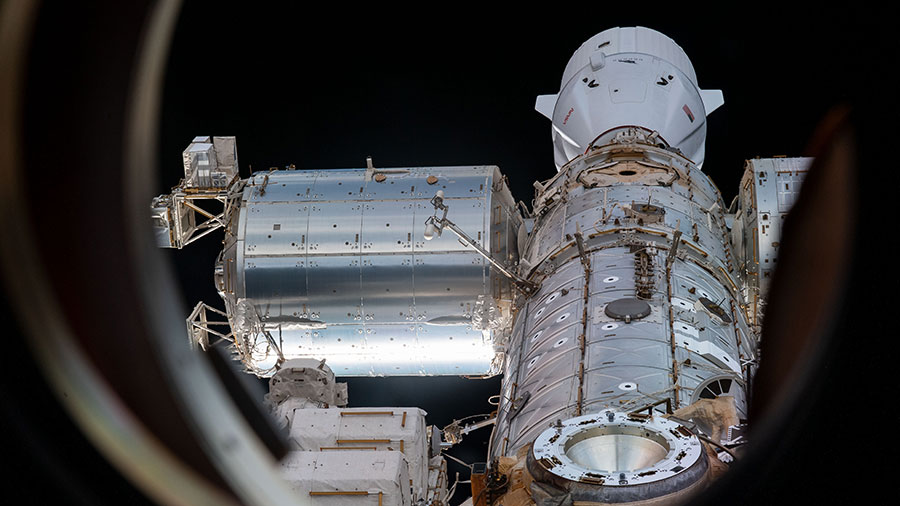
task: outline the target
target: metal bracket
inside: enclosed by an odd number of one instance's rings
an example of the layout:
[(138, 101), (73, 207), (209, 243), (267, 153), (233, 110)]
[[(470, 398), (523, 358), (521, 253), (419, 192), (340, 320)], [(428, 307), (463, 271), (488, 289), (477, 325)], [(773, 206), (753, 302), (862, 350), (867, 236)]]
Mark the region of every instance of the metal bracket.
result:
[(474, 415), (477, 416), (487, 416), (482, 420), (464, 425), (459, 423), (471, 417), (466, 417), (460, 420), (455, 420), (443, 428), (440, 432), (443, 440), (441, 444), (442, 448), (448, 448), (461, 442), (464, 436), (478, 429), (496, 424), (497, 417), (496, 412), (492, 415)]
[(682, 233), (680, 230), (676, 230), (673, 235), (671, 248), (670, 248), (665, 264), (667, 269), (670, 269), (673, 264), (676, 257), (679, 244)]
[[(168, 240), (158, 246), (180, 249), (219, 229), (224, 229), (228, 234), (230, 221), (237, 213), (245, 182), (236, 178), (227, 188), (215, 189), (197, 189), (184, 187), (184, 181), (169, 194), (154, 198), (152, 205), (157, 229), (168, 232)], [(200, 201), (209, 202), (217, 202), (222, 205), (222, 212), (215, 214), (199, 206)]]
[[(224, 333), (214, 330), (211, 326), (225, 327), (231, 330), (231, 324), (226, 313), (210, 306), (202, 302), (198, 302), (191, 314), (186, 320), (187, 332), (190, 339), (190, 343), (192, 348), (198, 344), (205, 351), (218, 342), (210, 343), (210, 334), (234, 344), (234, 336), (232, 332)], [(210, 311), (225, 318), (225, 321), (209, 321), (207, 311)]]
[(574, 235), (580, 258), (585, 271), (586, 275), (590, 274), (591, 270), (589, 257), (587, 255), (581, 230), (580, 225), (576, 221), (576, 231)]
[[(425, 240), (432, 240), (436, 233), (439, 238), (445, 227), (457, 235), (461, 243), (471, 246), (493, 266), (512, 281), (515, 286), (527, 295), (533, 294), (537, 287), (536, 284), (521, 277), (496, 260), (479, 244), (469, 236), (447, 217), (449, 207), (443, 202), (444, 194), (440, 189), (430, 201), (435, 209), (435, 214), (427, 219), (424, 235)], [(443, 211), (442, 217), (438, 218), (438, 212)]]

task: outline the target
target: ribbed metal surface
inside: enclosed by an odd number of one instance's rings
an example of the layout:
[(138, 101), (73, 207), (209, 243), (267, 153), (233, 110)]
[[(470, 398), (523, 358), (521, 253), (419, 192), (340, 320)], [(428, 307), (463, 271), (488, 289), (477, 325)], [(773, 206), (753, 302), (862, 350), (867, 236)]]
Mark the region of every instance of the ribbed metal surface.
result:
[[(668, 398), (674, 410), (691, 403), (693, 391), (705, 380), (714, 376), (729, 377), (742, 384), (750, 372), (744, 364), (755, 359), (756, 339), (747, 326), (730, 251), (719, 194), (705, 175), (687, 160), (665, 149), (634, 142), (626, 145), (614, 144), (573, 161), (538, 194), (535, 212), (539, 216), (523, 254), (523, 264), (542, 287), (516, 315), (492, 452), (496, 455), (512, 455), (557, 420), (608, 409), (630, 410)], [(606, 306), (613, 301), (636, 297), (639, 280), (645, 287), (651, 314), (626, 322), (607, 315)], [(697, 302), (702, 296), (712, 301), (730, 315), (731, 322), (718, 322)], [(573, 237), (580, 229), (591, 271), (585, 271)], [(650, 204), (664, 210), (661, 220), (635, 212), (644, 208), (638, 204)], [(611, 175), (594, 188), (583, 182), (599, 180), (588, 176), (600, 169)], [(637, 162), (658, 167), (652, 175), (630, 170)], [(679, 246), (668, 270), (666, 263), (677, 230)], [(742, 388), (736, 402), (740, 414), (746, 411)], [(638, 260), (639, 255), (646, 255), (643, 265)]]
[(738, 198), (739, 212), (734, 219), (733, 238), (743, 279), (744, 295), (751, 304), (751, 321), (756, 325), (762, 324), (766, 295), (775, 270), (783, 222), (797, 197), (809, 167), (814, 159), (807, 157), (792, 158), (762, 158), (747, 160)]

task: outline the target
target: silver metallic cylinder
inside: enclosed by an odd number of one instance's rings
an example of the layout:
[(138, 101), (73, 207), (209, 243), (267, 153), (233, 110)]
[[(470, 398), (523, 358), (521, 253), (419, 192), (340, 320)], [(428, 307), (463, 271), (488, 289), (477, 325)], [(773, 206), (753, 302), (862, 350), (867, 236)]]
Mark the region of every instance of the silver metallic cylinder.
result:
[(514, 265), (517, 259), (516, 234), (521, 219), (499, 170), (493, 166), (433, 168), (276, 171), (256, 173), (245, 185), (238, 218), (227, 236), (221, 260), (223, 274), (220, 285), (245, 364), (255, 373), (268, 376), (283, 359), (325, 357), (337, 376), (382, 375), (497, 375), (503, 355), (504, 321), (509, 319), (513, 291), (508, 281), (477, 251), (448, 233), (428, 241), (424, 236), (426, 220), (437, 212), (430, 199), (441, 190), (451, 219), (496, 261)]

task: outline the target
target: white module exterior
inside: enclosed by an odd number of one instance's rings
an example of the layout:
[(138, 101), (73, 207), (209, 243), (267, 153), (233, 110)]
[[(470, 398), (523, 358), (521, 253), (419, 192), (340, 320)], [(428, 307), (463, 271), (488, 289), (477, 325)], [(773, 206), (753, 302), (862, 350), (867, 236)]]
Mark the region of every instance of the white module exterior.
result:
[(284, 415), (290, 417), (289, 442), (295, 449), (308, 451), (341, 452), (351, 451), (354, 447), (365, 448), (369, 451), (384, 451), (395, 452), (403, 457), (409, 468), (408, 477), (415, 497), (425, 497), (427, 491), (428, 469), (428, 452), (426, 436), (425, 412), (418, 408), (366, 408), (295, 409)]
[(684, 50), (672, 39), (658, 31), (643, 27), (615, 27), (603, 31), (593, 36), (586, 41), (573, 53), (564, 70), (561, 82), (561, 89), (584, 67), (590, 63), (592, 57), (598, 50), (607, 55), (613, 55), (621, 53), (637, 53), (651, 55), (667, 61), (688, 77), (693, 84), (697, 87), (697, 79), (693, 66)]
[(387, 407), (346, 408), (347, 396), (347, 384), (336, 382), (332, 369), (322, 361), (307, 359), (294, 359), (287, 362), (269, 381), (269, 392), (264, 400), (271, 408), (276, 422), (285, 429), (291, 450), (282, 463), (283, 474), (297, 493), (309, 496), (314, 504), (371, 505), (406, 505), (428, 502), (436, 506), (445, 506), (447, 493), (446, 466), (442, 456), (433, 451), (429, 435), (432, 428), (425, 424), (425, 412), (419, 408)]
[(657, 132), (671, 146), (679, 150), (698, 167), (702, 167), (705, 148), (706, 116), (722, 103), (721, 91), (700, 91), (693, 68), (685, 52), (668, 37), (647, 27), (607, 29), (590, 39), (577, 50), (566, 66), (559, 94), (538, 97), (536, 109), (552, 120), (554, 159), (557, 169), (587, 150), (591, 144), (604, 145), (611, 137), (598, 137), (617, 127), (636, 126)]
[(774, 274), (784, 221), (798, 196), (804, 179), (813, 159), (808, 157), (781, 157), (777, 158), (758, 158), (747, 160), (740, 188), (738, 207), (733, 220), (732, 239), (739, 261), (744, 295), (749, 304), (751, 321), (756, 325), (761, 324), (768, 289)]
[(302, 451), (291, 451), (282, 461), (282, 474), (294, 492), (316, 506), (409, 506), (413, 504), (408, 482), (407, 465), (400, 452), (386, 451), (349, 450), (316, 452)]
[(212, 137), (206, 136), (197, 136), (193, 141), (183, 152), (183, 160), (185, 175), (184, 186), (188, 188), (200, 188), (204, 189), (219, 188), (224, 188), (232, 182), (239, 170), (237, 158), (236, 139), (232, 136), (225, 137), (219, 136)]

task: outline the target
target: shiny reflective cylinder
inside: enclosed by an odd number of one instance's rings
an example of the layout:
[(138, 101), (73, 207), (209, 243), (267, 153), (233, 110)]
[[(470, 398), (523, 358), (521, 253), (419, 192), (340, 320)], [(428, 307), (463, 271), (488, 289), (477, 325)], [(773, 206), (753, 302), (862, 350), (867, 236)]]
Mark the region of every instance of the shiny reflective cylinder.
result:
[(491, 312), (494, 318), (509, 318), (512, 289), (477, 252), (449, 233), (430, 241), (423, 240), (424, 221), (436, 212), (430, 200), (438, 190), (443, 190), (450, 217), (497, 260), (512, 265), (517, 259), (515, 233), (521, 220), (496, 166), (365, 170), (275, 171), (254, 174), (245, 186), (237, 222), (220, 259), (224, 274), (220, 289), (236, 321), (257, 319), (272, 337), (247, 336), (254, 341), (253, 365), (259, 374), (272, 368), (282, 358), (325, 357), (337, 375), (486, 375), (500, 372), (496, 345), (503, 338), (497, 325), (473, 325), (473, 315)]

